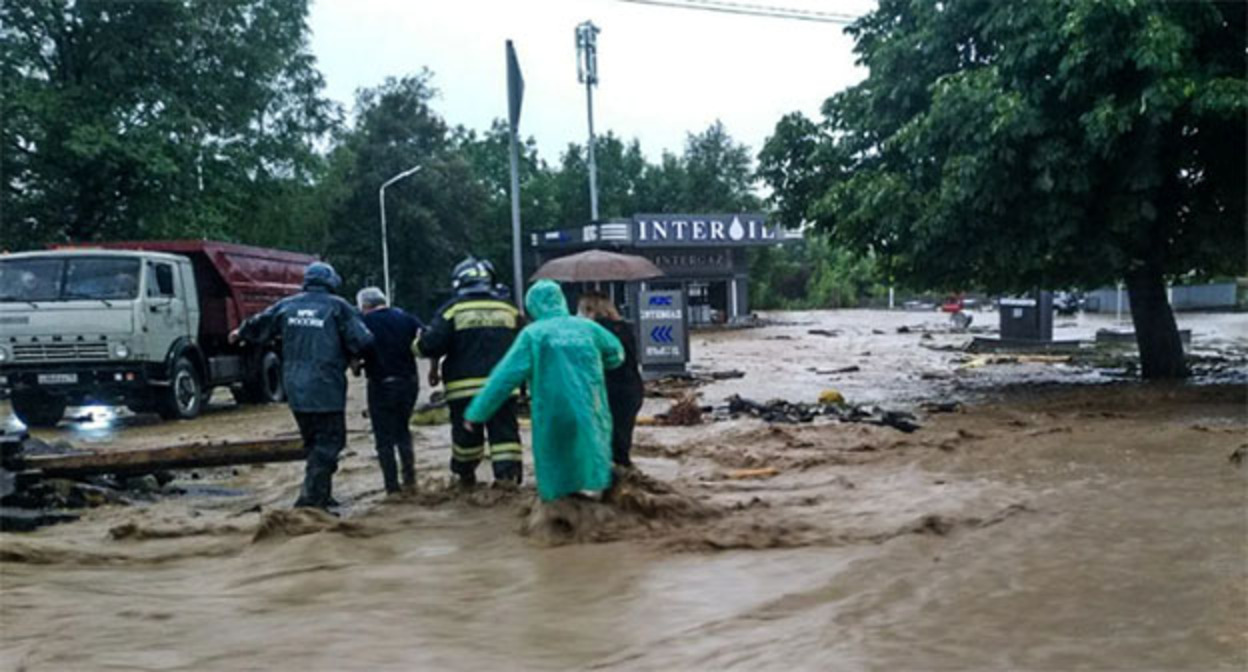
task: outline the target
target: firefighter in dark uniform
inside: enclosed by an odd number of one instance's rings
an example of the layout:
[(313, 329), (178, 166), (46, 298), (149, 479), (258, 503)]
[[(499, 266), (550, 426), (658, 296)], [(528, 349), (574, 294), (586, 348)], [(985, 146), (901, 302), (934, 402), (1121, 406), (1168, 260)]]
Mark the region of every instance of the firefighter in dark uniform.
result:
[(522, 481), (522, 451), (514, 398), (508, 400), (488, 423), (467, 430), (464, 421), (464, 410), (484, 385), (492, 369), (504, 356), (516, 337), (520, 324), (519, 312), (508, 299), (509, 293), (495, 285), (493, 267), (490, 262), (469, 257), (456, 265), (452, 272), (453, 299), (437, 312), (429, 326), (411, 347), (417, 356), (431, 358), (436, 368), (438, 358), (442, 358), (441, 376), (451, 417), (452, 451), (451, 470), (465, 486), (476, 484), (475, 470), (486, 454), (486, 438), (488, 434), (490, 458), (496, 482), (518, 484)]

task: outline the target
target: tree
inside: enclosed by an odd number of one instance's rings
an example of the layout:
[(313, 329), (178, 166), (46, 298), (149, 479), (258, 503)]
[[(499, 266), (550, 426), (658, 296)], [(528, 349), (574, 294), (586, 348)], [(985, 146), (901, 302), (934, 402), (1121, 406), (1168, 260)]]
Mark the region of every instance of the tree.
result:
[(688, 135), (683, 157), (685, 202), (684, 209), (691, 212), (726, 211), (750, 211), (758, 209), (761, 204), (753, 192), (754, 178), (751, 153), (748, 147), (733, 140), (718, 119), (702, 133)]
[(878, 9), (850, 27), (861, 63), (871, 69), (865, 81), (827, 100), (819, 125), (787, 117), (763, 150), (763, 171), (782, 212), (804, 214), (846, 246), (876, 252), (902, 281), (946, 287), (980, 284), (993, 291), (1018, 291), (1036, 286), (1095, 285), (1126, 278), (1144, 378), (1179, 378), (1187, 373), (1175, 321), (1165, 293), (1165, 278), (1183, 274), (1243, 273), (1245, 240), (1245, 117), (1248, 95), (1244, 74), (1246, 4), (1204, 0), (1180, 3), (1131, 0), (1060, 0), (1032, 2), (881, 0)]
[(386, 197), (391, 273), (398, 302), (426, 314), (449, 296), (449, 273), (456, 262), (474, 251), (480, 232), (489, 228), (492, 199), (501, 197), (455, 141), (445, 121), (429, 106), (436, 93), (430, 84), (431, 74), (425, 71), (417, 75), (387, 79), (382, 85), (357, 92), (354, 127), (342, 134), (331, 155), (331, 164), (338, 167), (339, 194), (331, 210), (332, 230), (326, 256), (338, 266), (352, 287), (383, 282), (378, 189), (387, 179), (411, 167), (421, 165), (421, 171), (387, 188)]
[[(688, 133), (682, 155), (664, 152), (657, 165), (646, 160), (636, 139), (626, 143), (610, 132), (596, 138), (600, 218), (626, 217), (645, 212), (724, 212), (757, 210), (762, 204), (754, 192), (754, 177), (750, 148), (735, 142), (720, 122), (716, 122), (700, 133)], [(561, 229), (581, 225), (589, 221), (588, 175), (584, 147), (573, 142), (562, 155), (559, 168), (553, 175), (558, 212), (556, 226)]]
[(752, 303), (763, 309), (824, 309), (854, 307), (869, 299), (877, 298), (885, 293), (875, 257), (871, 254), (859, 255), (835, 245), (824, 235), (810, 232), (804, 241), (793, 244), (752, 249), (750, 278)]
[[(207, 235), (233, 238), (238, 226), (276, 197), (306, 190), (322, 165), (313, 146), (333, 125), (337, 111), (319, 96), (322, 80), (307, 49), (306, 0), (201, 0), (89, 2), (68, 0), (14, 0), (0, 4), (0, 164), (4, 169), (0, 195), (5, 227), (0, 246), (21, 248), (49, 241), (82, 241), (114, 238)], [(274, 229), (287, 230), (291, 222), (278, 220)], [(284, 209), (269, 208), (270, 216), (280, 217)]]
[[(636, 139), (628, 144), (609, 131), (595, 138), (595, 155), (600, 219), (630, 217), (639, 210), (638, 191), (648, 165)], [(583, 146), (571, 142), (562, 156), (559, 169), (554, 178), (559, 210), (556, 228), (580, 226), (590, 221), (590, 208), (587, 157)]]
[[(505, 120), (495, 118), (489, 130), (479, 135), (473, 131), (460, 127), (453, 132), (452, 139), (455, 149), (466, 157), (487, 195), (487, 217), (470, 231), (472, 253), (481, 258), (490, 259), (506, 283), (511, 285), (512, 251), (512, 228), (510, 198), (510, 162), (509, 129)], [(560, 210), (554, 176), (544, 161), (537, 156), (535, 139), (529, 137), (520, 144), (519, 159), (522, 228), (527, 231), (556, 228)], [(526, 267), (533, 261), (531, 254), (521, 254)]]

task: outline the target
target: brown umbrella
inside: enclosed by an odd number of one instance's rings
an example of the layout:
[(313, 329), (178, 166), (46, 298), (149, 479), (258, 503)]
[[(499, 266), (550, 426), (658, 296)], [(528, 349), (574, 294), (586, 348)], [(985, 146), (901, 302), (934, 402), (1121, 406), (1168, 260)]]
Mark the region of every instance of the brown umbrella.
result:
[(546, 279), (569, 282), (598, 282), (643, 280), (664, 276), (663, 272), (649, 260), (639, 256), (615, 253), (598, 250), (587, 251), (555, 259), (542, 265), (532, 276), (531, 280)]

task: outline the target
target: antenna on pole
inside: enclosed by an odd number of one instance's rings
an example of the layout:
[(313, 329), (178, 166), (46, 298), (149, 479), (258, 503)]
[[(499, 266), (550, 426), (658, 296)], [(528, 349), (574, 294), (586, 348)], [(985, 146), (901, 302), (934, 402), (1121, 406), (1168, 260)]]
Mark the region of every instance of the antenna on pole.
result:
[(593, 123), (593, 87), (598, 84), (597, 51), (596, 37), (601, 30), (588, 20), (578, 25), (575, 29), (577, 53), (578, 81), (586, 86), (588, 127), (589, 135), (587, 158), (590, 194), (591, 220), (596, 222), (599, 218), (595, 152), (595, 139)]

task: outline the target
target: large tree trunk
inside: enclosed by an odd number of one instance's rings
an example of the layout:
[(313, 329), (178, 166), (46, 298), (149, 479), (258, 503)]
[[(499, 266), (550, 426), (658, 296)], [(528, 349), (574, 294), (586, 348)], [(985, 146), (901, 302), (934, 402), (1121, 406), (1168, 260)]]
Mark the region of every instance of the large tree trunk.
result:
[(1127, 274), (1126, 282), (1129, 293), (1132, 318), (1141, 360), (1142, 378), (1147, 379), (1178, 379), (1188, 376), (1182, 345), (1161, 272), (1154, 267), (1145, 267)]

